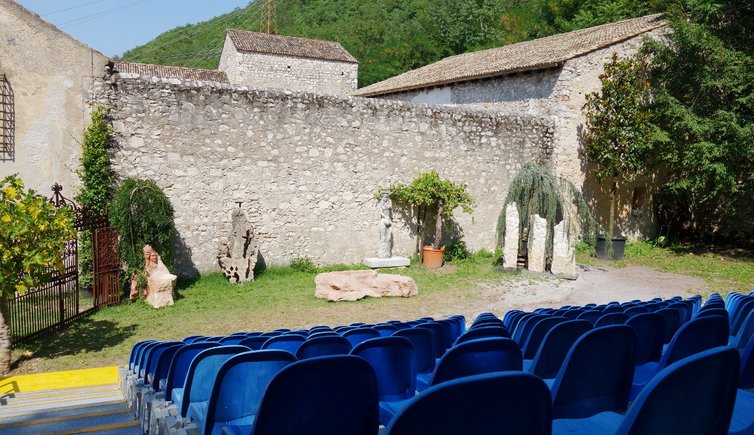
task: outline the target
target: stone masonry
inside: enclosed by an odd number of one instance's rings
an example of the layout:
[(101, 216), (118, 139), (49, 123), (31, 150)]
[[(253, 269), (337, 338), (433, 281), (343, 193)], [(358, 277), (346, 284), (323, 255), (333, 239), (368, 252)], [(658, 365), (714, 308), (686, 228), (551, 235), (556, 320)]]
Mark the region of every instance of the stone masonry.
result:
[[(377, 237), (373, 223), (377, 189), (398, 182), (408, 182), (422, 171), (437, 170), (441, 176), (466, 183), (477, 204), (473, 217), (458, 211), (458, 225), (470, 249), (494, 249), (497, 219), (510, 181), (525, 162), (547, 164), (551, 156), (554, 130), (550, 120), (531, 116), (504, 116), (463, 109), (414, 105), (391, 101), (268, 90), (251, 90), (226, 84), (171, 79), (143, 78), (134, 75), (117, 77), (104, 100), (110, 101), (117, 144), (113, 165), (121, 176), (152, 178), (166, 192), (175, 210), (177, 237), (176, 270), (180, 275), (217, 270), (215, 248), (232, 225), (227, 211), (238, 201), (243, 201), (242, 209), (257, 232), (260, 260), (270, 264), (284, 264), (297, 257), (309, 257), (319, 263), (355, 263), (373, 252)], [(394, 211), (394, 255), (412, 255), (415, 244), (415, 228), (407, 224), (407, 218), (397, 206)]]

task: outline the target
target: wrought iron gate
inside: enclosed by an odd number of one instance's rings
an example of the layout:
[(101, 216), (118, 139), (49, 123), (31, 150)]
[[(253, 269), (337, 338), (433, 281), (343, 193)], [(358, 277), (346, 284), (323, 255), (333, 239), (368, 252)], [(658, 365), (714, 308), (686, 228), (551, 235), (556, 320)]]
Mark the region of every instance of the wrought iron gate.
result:
[(76, 213), (75, 227), (78, 233), (85, 231), (93, 231), (93, 263), (94, 267), (92, 299), (90, 304), (80, 298), (78, 250), (78, 238), (67, 241), (63, 254), (64, 270), (50, 269), (50, 278), (46, 284), (10, 298), (9, 307), (13, 345), (17, 345), (34, 339), (48, 332), (60, 329), (69, 322), (82, 316), (101, 306), (114, 304), (120, 301), (118, 232), (109, 226), (107, 215), (80, 207), (62, 195), (63, 187), (56, 183), (52, 188), (54, 192), (50, 202), (57, 207), (71, 207)]

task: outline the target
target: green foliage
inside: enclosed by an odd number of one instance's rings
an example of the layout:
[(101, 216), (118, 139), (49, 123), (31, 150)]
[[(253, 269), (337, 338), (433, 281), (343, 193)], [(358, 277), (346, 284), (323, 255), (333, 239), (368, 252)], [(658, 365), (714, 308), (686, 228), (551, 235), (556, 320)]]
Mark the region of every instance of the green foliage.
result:
[(67, 207), (55, 208), (45, 197), (38, 195), (32, 190), (25, 191), (23, 182), (13, 174), (0, 181), (0, 260), (0, 296), (11, 297), (16, 292), (22, 293), (31, 287), (43, 284), (49, 277), (51, 268), (63, 269), (62, 255), (66, 242), (77, 236), (73, 226), (75, 217), (73, 211)]
[(463, 240), (457, 240), (453, 241), (448, 247), (447, 245), (444, 255), (445, 260), (451, 262), (459, 260), (464, 260), (470, 258), (471, 254)]
[(109, 221), (113, 227), (117, 228), (120, 234), (120, 251), (121, 259), (125, 266), (125, 278), (129, 279), (134, 275), (138, 276), (143, 270), (144, 264), (143, 249), (144, 245), (149, 244), (158, 252), (166, 266), (171, 270), (173, 265), (173, 242), (175, 231), (172, 206), (169, 200), (158, 186), (151, 180), (127, 178), (120, 185), (116, 191), (110, 207)]
[(624, 250), (624, 258), (633, 258), (644, 257), (648, 255), (652, 252), (655, 247), (652, 242), (640, 240), (638, 241), (627, 241)]
[[(565, 31), (611, 22), (617, 19), (636, 17), (651, 11), (661, 11), (669, 0), (656, 0), (648, 5), (640, 0), (382, 0), (288, 0), (277, 4), (277, 29), (279, 34), (338, 41), (359, 61), (359, 86), (365, 86), (436, 61), (450, 55), (514, 43)], [(162, 34), (149, 43), (125, 52), (122, 59), (132, 61), (213, 69), (217, 68), (226, 28), (232, 28), (259, 31), (260, 9), (264, 2), (252, 2), (248, 6), (197, 24), (179, 27)]]
[(395, 184), (388, 189), (390, 198), (398, 204), (409, 208), (417, 220), (419, 238), (423, 233), (424, 227), (428, 214), (435, 217), (436, 224), (433, 247), (438, 250), (442, 234), (443, 221), (452, 218), (455, 209), (459, 207), (466, 213), (473, 213), (474, 200), (467, 191), (466, 183), (458, 184), (446, 179), (441, 179), (436, 171), (420, 173), (410, 184)]
[(671, 224), (677, 235), (697, 238), (728, 237), (743, 239), (754, 235), (754, 224), (750, 217), (754, 214), (754, 108), (754, 8), (750, 1), (695, 0), (687, 2), (682, 13), (672, 16), (671, 25), (673, 32), (668, 35), (668, 44), (646, 43), (645, 49), (652, 59), (650, 71), (653, 95), (653, 122), (660, 130), (655, 147), (659, 162), (670, 169), (660, 194), (654, 197), (660, 222)]
[[(112, 169), (108, 149), (112, 140), (111, 134), (112, 130), (107, 119), (108, 111), (105, 106), (99, 106), (91, 113), (91, 122), (84, 131), (82, 147), (82, 155), (80, 159), (80, 166), (77, 172), (82, 183), (79, 193), (74, 199), (83, 207), (100, 213), (104, 213), (113, 194), (115, 175)], [(78, 248), (79, 264), (83, 284), (90, 283), (93, 265), (93, 235), (91, 230), (84, 230), (79, 233), (79, 244)]]
[(311, 258), (307, 257), (299, 257), (293, 259), (288, 267), (298, 272), (309, 273), (316, 273), (318, 270), (317, 266), (313, 262)]
[(615, 227), (616, 191), (619, 185), (631, 180), (641, 173), (646, 167), (651, 147), (651, 137), (653, 130), (649, 122), (650, 114), (646, 103), (649, 83), (646, 78), (645, 65), (637, 58), (618, 59), (617, 53), (613, 53), (612, 60), (604, 66), (605, 72), (600, 76), (601, 90), (588, 94), (584, 105), (585, 129), (583, 136), (585, 158), (594, 164), (594, 174), (598, 180), (608, 179), (610, 183), (610, 215), (608, 221), (608, 240), (615, 235)]
[[(497, 244), (500, 249), (503, 245), (506, 225), (505, 206), (515, 202), (519, 215), (519, 250), (523, 249), (523, 240), (529, 237), (529, 217), (536, 214), (547, 220), (548, 233), (546, 240), (546, 256), (548, 262), (552, 257), (553, 242), (552, 238), (554, 225), (564, 219), (568, 220), (566, 226), (569, 233), (574, 225), (580, 226), (581, 236), (589, 241), (593, 240), (596, 224), (588, 206), (581, 193), (571, 182), (563, 178), (555, 176), (545, 169), (533, 163), (527, 163), (518, 172), (511, 183), (500, 214), (498, 218), (497, 229)], [(571, 216), (573, 210), (577, 212), (574, 220)]]

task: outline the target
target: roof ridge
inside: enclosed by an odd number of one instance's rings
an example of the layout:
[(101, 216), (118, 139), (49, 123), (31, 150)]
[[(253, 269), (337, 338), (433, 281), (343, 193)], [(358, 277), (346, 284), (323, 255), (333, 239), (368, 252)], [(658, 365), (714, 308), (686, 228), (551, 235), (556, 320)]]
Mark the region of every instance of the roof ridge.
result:
[(340, 42), (294, 36), (271, 34), (240, 29), (229, 29), (225, 32), (237, 50), (246, 52), (272, 54), (351, 63), (358, 63), (358, 60), (345, 49)]

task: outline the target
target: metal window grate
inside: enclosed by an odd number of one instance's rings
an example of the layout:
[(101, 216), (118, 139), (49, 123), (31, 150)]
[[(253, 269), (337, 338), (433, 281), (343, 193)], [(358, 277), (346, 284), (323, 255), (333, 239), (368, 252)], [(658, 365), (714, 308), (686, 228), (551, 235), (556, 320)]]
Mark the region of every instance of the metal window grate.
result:
[(13, 91), (9, 82), (4, 74), (0, 74), (0, 161), (13, 161), (15, 156), (15, 122), (14, 99)]

